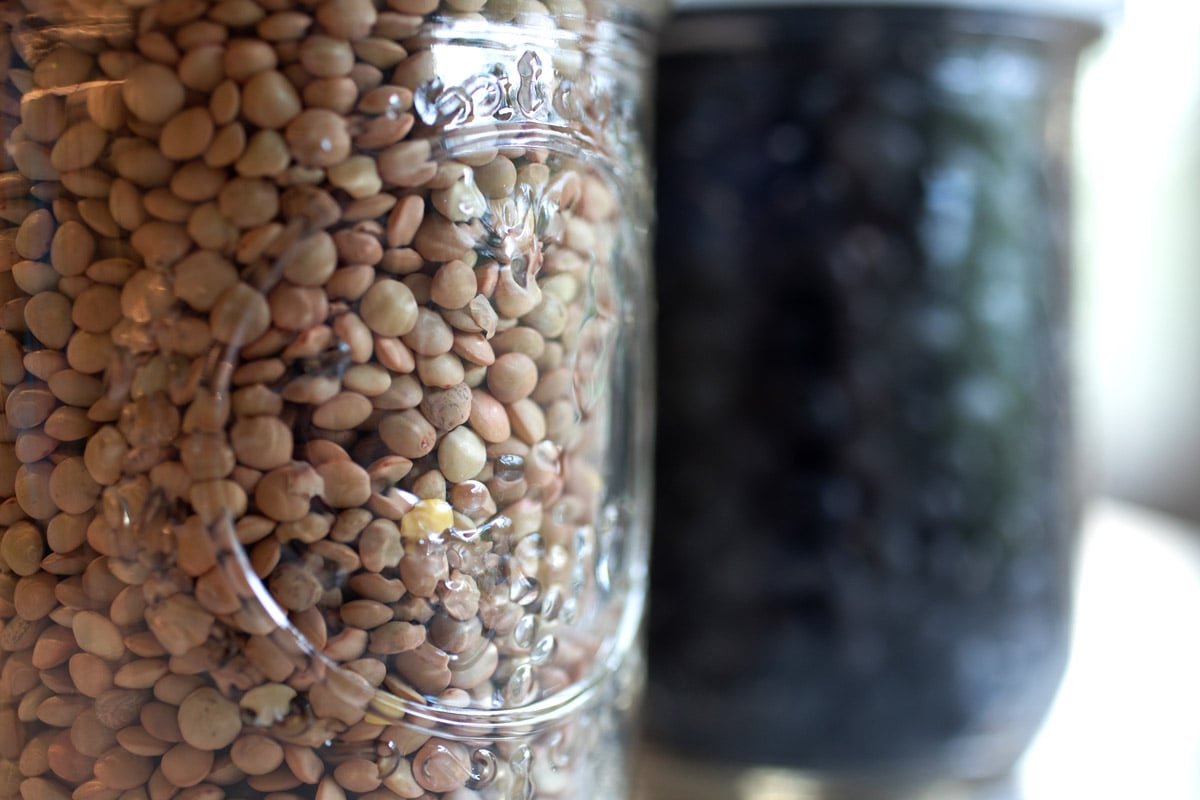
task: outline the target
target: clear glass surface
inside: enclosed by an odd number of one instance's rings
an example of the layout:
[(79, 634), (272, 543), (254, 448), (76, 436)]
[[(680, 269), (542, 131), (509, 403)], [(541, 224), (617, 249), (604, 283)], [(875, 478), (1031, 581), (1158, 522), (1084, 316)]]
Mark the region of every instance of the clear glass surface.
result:
[(653, 10), (612, 2), (180, 0), (24, 0), (3, 6), (0, 272), (0, 797), (132, 800), (478, 798), (625, 797), (626, 730), (642, 683), (638, 640), (646, 577), (648, 225), (644, 87)]

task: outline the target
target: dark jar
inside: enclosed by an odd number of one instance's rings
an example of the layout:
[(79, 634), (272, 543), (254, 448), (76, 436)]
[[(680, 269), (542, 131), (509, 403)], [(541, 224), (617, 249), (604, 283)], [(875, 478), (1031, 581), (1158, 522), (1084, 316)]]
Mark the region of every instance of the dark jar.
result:
[(1081, 19), (961, 8), (804, 8), (683, 13), (666, 34), (660, 68), (658, 125), (659, 438), (656, 537), (653, 553), (648, 727), (651, 740), (668, 751), (713, 760), (778, 764), (835, 775), (975, 778), (1005, 773), (1029, 742), (1055, 694), (1067, 657), (1072, 562), (1077, 520), (1069, 399), (1067, 154), (1076, 57), (1099, 29)]

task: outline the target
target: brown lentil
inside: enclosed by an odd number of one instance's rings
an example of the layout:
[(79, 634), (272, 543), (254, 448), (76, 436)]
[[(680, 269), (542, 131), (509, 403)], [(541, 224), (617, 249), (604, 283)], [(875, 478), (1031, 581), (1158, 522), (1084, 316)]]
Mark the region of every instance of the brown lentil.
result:
[(246, 82), (242, 91), (241, 106), (243, 116), (254, 125), (266, 129), (279, 129), (284, 127), (301, 113), (302, 107), (301, 100), (295, 88), (283, 74), (273, 69), (266, 69), (256, 73)]
[(367, 502), (371, 493), (370, 478), (366, 470), (349, 460), (330, 461), (318, 467), (317, 471), (324, 485), (323, 498), (332, 508), (350, 508), (362, 505)]
[(214, 689), (202, 687), (189, 694), (180, 704), (178, 712), (178, 723), (180, 734), (186, 743), (199, 750), (218, 750), (231, 744), (243, 727), (239, 708)]
[[(88, 50), (64, 44), (5, 74), (22, 98), (0, 112), (11, 125), (0, 228), (0, 401), (0, 509), (0, 727), (0, 794), (83, 800), (215, 800), (258, 792), (272, 799), (433, 797), (467, 800), (471, 753), (461, 745), (363, 715), (376, 686), (462, 708), (506, 693), (531, 643), (514, 640), (525, 609), (510, 598), (527, 577), (565, 591), (570, 556), (540, 554), (533, 532), (565, 542), (594, 515), (596, 432), (576, 404), (574, 370), (588, 262), (602, 273), (615, 201), (605, 184), (535, 148), (477, 146), (450, 159), (434, 148), (413, 93), (438, 67), (426, 45), (410, 39), (437, 9), (464, 21), (552, 18), (543, 4), (472, 0), (321, 0), (297, 6), (278, 0), (140, 0), (128, 4), (140, 27)], [(261, 608), (231, 549), (237, 547), (323, 660), (309, 660)], [(534, 670), (543, 688), (567, 684), (586, 661), (585, 643), (554, 650), (555, 663)], [(481, 554), (454, 537), (500, 515), (512, 521)], [(519, 228), (524, 199), (541, 199), (548, 233), (535, 246)], [(406, 757), (382, 772), (369, 748), (386, 740)], [(508, 570), (499, 586), (471, 576), (496, 564)], [(361, 748), (334, 758), (326, 740)], [(4, 758), (25, 769), (6, 778)]]
[(239, 282), (222, 293), (215, 302), (210, 318), (213, 337), (219, 341), (230, 344), (241, 344), (254, 339), (266, 332), (270, 323), (270, 311), (267, 301), (260, 292), (245, 283)]
[(165, 755), (171, 748), (169, 744), (161, 741), (152, 736), (141, 726), (126, 728), (116, 734), (116, 740), (124, 749), (136, 755), (155, 757)]
[(118, 661), (126, 652), (119, 629), (105, 616), (95, 612), (83, 611), (75, 615), (72, 626), (76, 641), (84, 652), (93, 654), (109, 661)]
[(212, 771), (214, 756), (212, 751), (198, 749), (186, 743), (178, 743), (163, 754), (160, 768), (164, 776), (172, 785), (182, 788), (194, 786), (202, 782)]
[(319, 406), (313, 413), (313, 422), (319, 427), (331, 430), (347, 430), (362, 424), (371, 415), (372, 405), (367, 398), (354, 392), (342, 392)]
[(122, 97), (128, 110), (142, 120), (151, 123), (164, 123), (182, 108), (185, 97), (184, 88), (182, 84), (171, 70), (159, 64), (148, 62), (134, 68), (126, 75), (121, 87)]
[(292, 433), (282, 421), (270, 416), (241, 416), (235, 424), (231, 432), (232, 445), (239, 462), (255, 469), (267, 470), (282, 466), (290, 461), (292, 453)]
[(145, 784), (154, 769), (154, 762), (149, 758), (135, 755), (118, 746), (107, 751), (97, 759), (93, 768), (97, 779), (109, 789), (124, 790), (133, 789)]
[(211, 113), (205, 107), (193, 107), (184, 110), (172, 117), (164, 126), (159, 141), (160, 150), (168, 158), (179, 161), (198, 157), (204, 154), (212, 142), (215, 131)]
[(275, 771), (284, 761), (284, 751), (278, 742), (265, 736), (254, 734), (247, 734), (239, 737), (233, 744), (230, 750), (230, 756), (234, 764), (245, 773), (251, 775), (263, 775)]

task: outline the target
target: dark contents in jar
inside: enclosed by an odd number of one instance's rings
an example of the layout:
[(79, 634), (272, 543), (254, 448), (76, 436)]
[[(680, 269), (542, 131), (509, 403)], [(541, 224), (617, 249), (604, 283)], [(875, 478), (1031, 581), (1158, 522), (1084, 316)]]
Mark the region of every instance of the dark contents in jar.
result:
[(691, 754), (832, 770), (944, 770), (975, 775), (1005, 770), (1032, 734), (1056, 688), (1067, 653), (1070, 557), (1075, 521), (1069, 447), (1063, 138), (1075, 55), (1090, 33), (1079, 23), (940, 11), (821, 11), (809, 10), (683, 17), (666, 39), (659, 84), (659, 440), (650, 640), (649, 734), (662, 745)]

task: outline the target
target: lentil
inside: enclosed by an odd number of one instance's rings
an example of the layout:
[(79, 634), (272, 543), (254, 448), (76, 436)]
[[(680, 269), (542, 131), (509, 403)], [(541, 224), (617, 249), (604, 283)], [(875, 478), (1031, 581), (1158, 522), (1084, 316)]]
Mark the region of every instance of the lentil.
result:
[(371, 402), (365, 397), (354, 392), (342, 392), (324, 403), (314, 411), (313, 421), (317, 426), (331, 430), (346, 430), (358, 426), (368, 418), (372, 411)]
[(487, 455), (484, 441), (467, 427), (458, 427), (446, 434), (438, 448), (438, 465), (448, 481), (456, 483), (473, 479), (481, 472), (487, 461)]
[(510, 352), (499, 356), (493, 365), (488, 368), (487, 383), (491, 394), (501, 403), (513, 403), (528, 396), (536, 386), (538, 375), (537, 367), (532, 358), (520, 352)]
[(178, 722), (180, 734), (185, 742), (198, 750), (207, 751), (217, 750), (227, 746), (235, 740), (242, 727), (241, 715), (237, 707), (214, 689), (202, 687), (189, 694), (178, 707)]
[(322, 497), (333, 508), (351, 508), (365, 504), (371, 495), (370, 478), (366, 470), (349, 460), (330, 461), (318, 467), (317, 471), (324, 485)]
[(242, 113), (249, 122), (263, 129), (281, 129), (300, 114), (302, 107), (301, 100), (296, 90), (283, 74), (273, 69), (259, 71), (251, 77), (242, 90), (243, 96), (241, 102)]
[(219, 341), (230, 344), (241, 344), (254, 339), (266, 332), (270, 324), (270, 310), (266, 299), (257, 291), (247, 284), (240, 282), (221, 293), (215, 303), (209, 318), (213, 336)]
[(431, 739), (413, 756), (413, 776), (424, 789), (435, 792), (451, 792), (463, 786), (469, 777), (469, 761), (466, 749), (462, 744), (440, 739)]
[[(570, 160), (536, 148), (475, 146), (449, 160), (423, 117), (421, 85), (437, 66), (416, 35), (435, 0), (325, 0), (294, 8), (279, 0), (141, 0), (127, 5), (140, 26), (127, 44), (115, 36), (91, 50), (55, 47), (12, 83), (23, 95), (11, 131), (0, 252), (9, 271), (0, 273), (0, 380), (5, 410), (0, 465), (5, 527), (0, 544), (0, 747), (10, 726), (32, 735), (19, 752), (27, 796), (204, 800), (261, 792), (276, 797), (467, 797), (467, 750), (364, 714), (377, 689), (462, 709), (514, 691), (530, 647), (512, 640), (518, 620), (542, 618), (510, 599), (542, 579), (566, 592), (568, 556), (541, 568), (542, 505), (571, 500), (557, 530), (586, 531), (602, 487), (591, 466), (597, 442), (573, 395), (573, 361), (586, 299), (579, 277), (589, 263), (606, 272), (612, 193)], [(304, 654), (258, 605), (238, 549), (317, 655)], [(534, 668), (544, 688), (565, 685), (586, 664), (588, 643), (552, 652), (555, 662)], [(449, 0), (446, 19), (518, 19), (513, 3)], [(369, 748), (338, 758), (327, 740), (363, 747), (393, 741), (405, 757), (384, 774)], [(542, 4), (526, 4), (521, 14), (551, 19)], [(10, 715), (7, 696), (25, 695)]]
[(203, 107), (193, 107), (184, 110), (172, 117), (165, 125), (160, 136), (159, 145), (163, 155), (173, 160), (185, 160), (198, 157), (204, 154), (212, 142), (215, 133), (213, 120), (209, 111)]
[(254, 134), (240, 151), (240, 154), (236, 160), (235, 169), (242, 177), (261, 177), (278, 175), (288, 167), (290, 160), (286, 142), (278, 132), (271, 130), (261, 130)]
[(83, 651), (95, 655), (108, 661), (119, 661), (126, 652), (119, 629), (106, 617), (96, 612), (83, 611), (76, 614), (72, 623), (72, 628), (76, 640)]
[(154, 769), (154, 762), (149, 758), (135, 755), (118, 746), (107, 751), (97, 759), (93, 768), (97, 779), (109, 789), (124, 790), (133, 789), (145, 784)]
[(185, 89), (173, 71), (159, 64), (147, 62), (132, 69), (125, 77), (121, 87), (121, 95), (127, 109), (143, 121), (150, 123), (164, 123), (182, 108), (185, 98)]
[(418, 322), (419, 311), (416, 301), (408, 287), (399, 281), (384, 279), (375, 283), (363, 297), (360, 307), (361, 317), (371, 331), (382, 336), (395, 337), (402, 336), (411, 332)]
[(240, 416), (231, 431), (232, 446), (239, 462), (255, 469), (268, 470), (282, 466), (291, 460), (292, 452), (292, 433), (282, 421), (270, 416), (247, 416)]
[(417, 370), (422, 382), (431, 387), (447, 389), (464, 382), (466, 378), (465, 369), (460, 358), (451, 354), (447, 353), (431, 357), (421, 357), (417, 359)]
[(275, 741), (265, 736), (254, 734), (247, 734), (238, 738), (231, 747), (230, 756), (234, 764), (245, 773), (251, 775), (263, 775), (275, 770), (284, 762), (284, 749)]
[(199, 749), (185, 743), (180, 743), (163, 753), (160, 768), (164, 777), (174, 786), (182, 788), (194, 786), (200, 783), (211, 773), (215, 759), (212, 751)]

